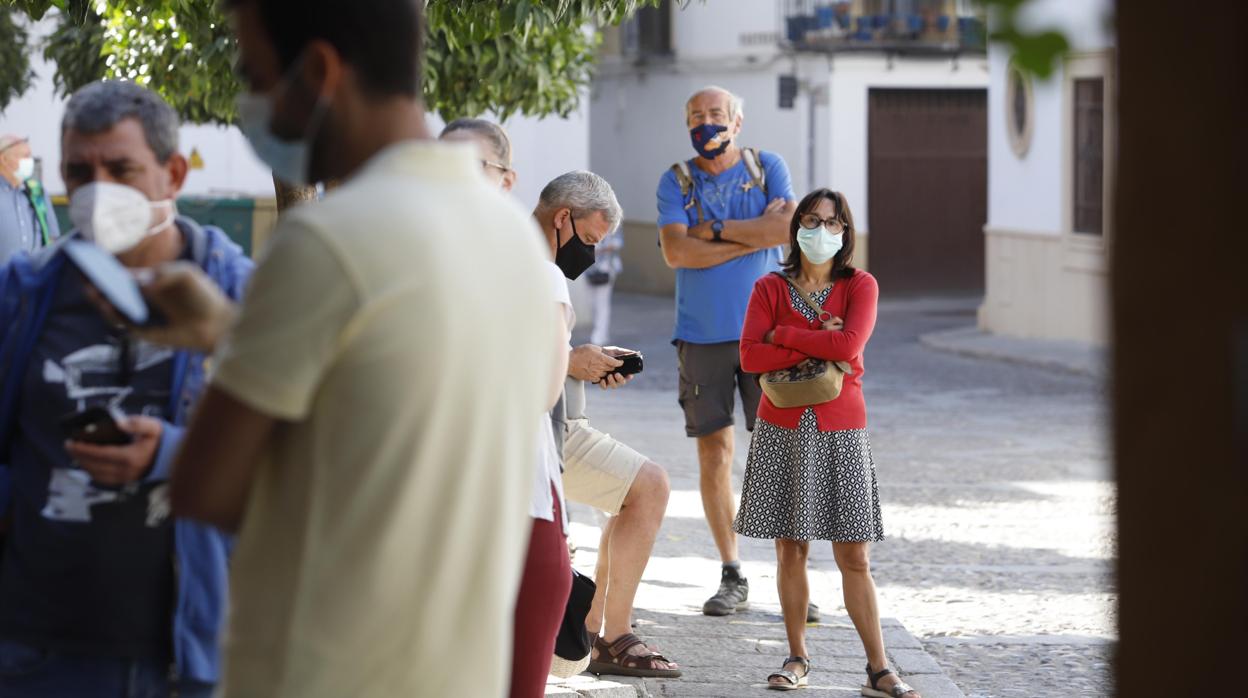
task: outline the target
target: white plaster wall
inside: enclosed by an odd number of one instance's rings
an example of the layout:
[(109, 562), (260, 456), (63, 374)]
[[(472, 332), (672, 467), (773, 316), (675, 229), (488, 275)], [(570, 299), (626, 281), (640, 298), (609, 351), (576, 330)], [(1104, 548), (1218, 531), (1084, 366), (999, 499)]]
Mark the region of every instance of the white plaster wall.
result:
[(842, 55), (833, 60), (828, 81), (829, 86), (830, 130), (824, 140), (831, 145), (824, 155), (831, 164), (831, 176), (828, 185), (840, 191), (847, 197), (859, 228), (869, 233), (868, 204), (868, 157), (869, 89), (874, 88), (985, 88), (988, 84), (988, 63), (982, 57), (940, 58), (896, 58), (891, 61), (880, 55)]
[(713, 0), (709, 2), (698, 0), (681, 9), (674, 9), (673, 49), (681, 59), (697, 59), (709, 57), (754, 55), (763, 56), (775, 54), (778, 50), (775, 45), (740, 45), (741, 35), (774, 32), (784, 33), (779, 0)]
[[(1064, 177), (1063, 129), (1064, 125), (1063, 71), (1060, 67), (1046, 80), (1033, 80), (1035, 119), (1030, 149), (1021, 160), (1012, 150), (1007, 132), (1006, 99), (1006, 72), (1010, 57), (1010, 48), (995, 44), (990, 48), (989, 127), (989, 227), (1019, 231), (1056, 234), (1061, 232)], [(1113, 44), (1107, 25), (1113, 4), (1107, 0), (1031, 0), (1018, 19), (1024, 28), (1031, 30), (1057, 29), (1066, 35), (1074, 51), (1100, 50)]]
[(1113, 4), (1112, 0), (1029, 0), (1020, 11), (1017, 20), (1021, 28), (1026, 31), (1039, 31), (1049, 29), (1059, 30), (1065, 35), (1073, 50), (1077, 51), (1101, 49), (1113, 45), (1111, 28)]
[(1030, 148), (1022, 159), (1012, 149), (1007, 131), (1006, 98), (1006, 82), (1010, 53), (1009, 48), (994, 46), (990, 51), (991, 76), (988, 105), (989, 141), (989, 164), (988, 226), (1020, 231), (1058, 235), (1062, 227), (1063, 183), (1063, 71), (1059, 67), (1047, 81), (1033, 80), (1034, 106), (1034, 124)]

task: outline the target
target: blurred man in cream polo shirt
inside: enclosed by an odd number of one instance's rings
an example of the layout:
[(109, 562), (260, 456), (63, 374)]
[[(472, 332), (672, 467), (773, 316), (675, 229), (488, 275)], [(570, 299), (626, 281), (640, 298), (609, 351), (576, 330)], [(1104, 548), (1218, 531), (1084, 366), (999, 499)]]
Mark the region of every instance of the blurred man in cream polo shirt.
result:
[(218, 347), (216, 372), (175, 463), (171, 498), (178, 514), (240, 531), (231, 576), (231, 611), (224, 634), (224, 697), (502, 696), (510, 663), (510, 624), (528, 533), (536, 417), (542, 412), (556, 327), (538, 235), (524, 210), (485, 181), (474, 148), (428, 141), (419, 94), (423, 0), (306, 0), (295, 13), (276, 0), (226, 0), (240, 49), (240, 73), (249, 92), (239, 100), (240, 125), (260, 157), (286, 182), (341, 180), (322, 200), (286, 211), (238, 309), (231, 307), (186, 265), (159, 268), (145, 290), (169, 319), (168, 327), (139, 333), (164, 343)]

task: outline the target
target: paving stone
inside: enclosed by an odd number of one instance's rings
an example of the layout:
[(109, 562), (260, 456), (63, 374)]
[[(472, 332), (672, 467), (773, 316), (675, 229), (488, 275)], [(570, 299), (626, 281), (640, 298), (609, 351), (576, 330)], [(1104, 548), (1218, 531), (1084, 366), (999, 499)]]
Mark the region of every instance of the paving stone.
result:
[(910, 676), (920, 674), (942, 674), (943, 670), (933, 657), (923, 650), (905, 649), (895, 649), (887, 651), (897, 670), (904, 676)]
[(922, 644), (903, 627), (888, 627), (883, 629), (883, 635), (886, 648), (891, 649), (907, 649), (922, 650)]

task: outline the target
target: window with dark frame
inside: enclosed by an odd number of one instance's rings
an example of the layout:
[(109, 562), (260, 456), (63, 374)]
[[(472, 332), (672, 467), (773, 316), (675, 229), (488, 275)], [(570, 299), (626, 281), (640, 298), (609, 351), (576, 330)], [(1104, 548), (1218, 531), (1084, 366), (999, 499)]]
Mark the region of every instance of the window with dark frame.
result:
[(1074, 79), (1074, 115), (1073, 230), (1079, 233), (1103, 235), (1104, 180), (1104, 78), (1097, 77)]
[(624, 25), (624, 47), (627, 54), (637, 57), (666, 57), (672, 55), (672, 25), (670, 0), (661, 0), (658, 6), (639, 9), (631, 20)]

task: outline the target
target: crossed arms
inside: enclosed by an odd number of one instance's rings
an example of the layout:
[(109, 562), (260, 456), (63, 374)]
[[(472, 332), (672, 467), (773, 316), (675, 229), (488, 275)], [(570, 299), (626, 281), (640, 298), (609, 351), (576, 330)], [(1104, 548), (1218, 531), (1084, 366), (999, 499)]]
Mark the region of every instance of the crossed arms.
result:
[[(874, 328), (877, 312), (878, 286), (873, 277), (861, 274), (850, 289), (846, 316), (842, 323), (839, 318), (830, 319), (823, 330), (779, 324), (780, 293), (787, 295), (787, 290), (765, 278), (756, 283), (748, 308), (740, 342), (741, 362), (743, 371), (759, 374), (790, 367), (810, 357), (832, 361), (849, 361), (861, 355)], [(845, 279), (837, 283), (852, 283)]]
[(766, 249), (789, 243), (789, 223), (796, 208), (796, 202), (778, 198), (770, 202), (762, 215), (756, 218), (740, 220), (724, 220), (720, 243), (715, 241), (710, 220), (692, 226), (676, 223), (664, 225), (660, 230), (661, 247), (666, 264), (671, 268), (701, 269), (717, 265), (762, 249)]

